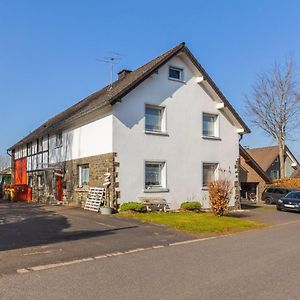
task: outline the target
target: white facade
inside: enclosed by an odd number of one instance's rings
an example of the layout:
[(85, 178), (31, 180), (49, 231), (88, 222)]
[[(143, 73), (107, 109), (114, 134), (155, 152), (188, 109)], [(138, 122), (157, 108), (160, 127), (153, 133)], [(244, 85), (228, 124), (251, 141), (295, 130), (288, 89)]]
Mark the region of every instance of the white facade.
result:
[[(20, 146), (15, 151), (15, 159), (25, 157), (27, 153), (31, 153), (27, 160), (27, 170), (31, 171), (46, 168), (50, 165), (57, 165), (61, 162), (113, 152), (117, 152), (117, 160), (120, 164), (118, 171), (118, 178), (120, 194), (119, 202), (137, 201), (142, 197), (160, 197), (167, 200), (171, 208), (178, 208), (181, 202), (188, 201), (200, 201), (205, 208), (209, 206), (207, 189), (203, 185), (203, 163), (214, 163), (218, 165), (218, 174), (223, 173), (231, 180), (233, 185), (236, 178), (235, 167), (239, 154), (239, 132), (243, 131), (237, 120), (225, 109), (222, 101), (216, 94), (212, 94), (210, 88), (204, 85), (201, 75), (198, 70), (185, 55), (181, 54), (173, 58), (123, 98), (121, 102), (92, 116), (78, 120), (73, 124), (57, 133), (62, 135), (62, 143), (58, 146), (56, 134), (44, 137), (42, 151), (38, 149), (37, 140), (33, 140), (29, 150), (27, 145)], [(164, 111), (163, 134), (145, 132), (145, 105), (152, 105), (162, 107)], [(145, 188), (145, 162), (158, 162), (164, 165), (163, 175), (164, 187), (156, 190)], [(211, 138), (203, 137), (203, 114), (214, 115), (217, 119), (217, 138)], [(182, 70), (181, 80), (169, 79), (169, 67)], [(234, 205), (234, 194), (229, 205)]]
[(63, 131), (62, 136), (62, 147), (56, 147), (56, 138), (55, 134), (50, 137), (49, 157), (49, 163), (53, 164), (64, 161), (72, 160), (85, 157), (108, 153), (112, 152), (112, 113), (108, 113), (89, 122)]
[[(235, 178), (235, 165), (239, 155), (239, 135), (236, 128), (223, 114), (217, 107), (217, 103), (208, 95), (197, 81), (199, 76), (196, 71), (191, 69), (182, 59), (175, 57), (131, 92), (119, 103), (113, 106), (113, 151), (117, 153), (120, 164), (119, 173), (119, 181), (121, 197), (121, 202), (135, 201), (140, 197), (160, 197), (165, 198), (172, 208), (179, 207), (182, 201), (201, 201), (204, 207), (208, 207), (208, 192), (203, 188), (202, 181), (203, 177), (202, 170), (203, 163), (218, 163), (220, 169), (224, 169), (233, 182)], [(145, 161), (162, 161), (166, 163), (166, 191), (160, 192), (152, 192), (145, 189)], [(151, 104), (165, 107), (165, 113), (166, 135), (145, 133), (145, 104)], [(208, 139), (202, 137), (202, 117), (203, 113), (218, 115), (220, 139)], [(183, 82), (168, 79), (169, 66), (177, 67), (183, 69)], [(234, 195), (230, 204), (234, 205)]]

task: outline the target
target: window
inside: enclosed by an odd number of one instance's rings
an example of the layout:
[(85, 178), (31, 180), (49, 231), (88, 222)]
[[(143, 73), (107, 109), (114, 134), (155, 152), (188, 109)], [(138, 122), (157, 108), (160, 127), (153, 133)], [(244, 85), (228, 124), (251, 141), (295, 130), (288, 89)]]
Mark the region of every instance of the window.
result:
[(39, 138), (38, 140), (37, 138), (37, 152), (41, 152), (43, 149), (43, 138)]
[(29, 156), (33, 153), (31, 151), (32, 149), (32, 143), (27, 143), (27, 156)]
[(209, 183), (209, 182), (213, 181), (217, 179), (217, 174), (218, 164), (216, 163), (204, 163), (203, 166), (203, 187), (207, 187)]
[(286, 190), (284, 189), (275, 189), (275, 193), (284, 195), (285, 193), (286, 195)]
[(279, 170), (271, 170), (271, 174), (270, 174), (272, 179), (278, 179), (279, 177)]
[(218, 117), (217, 115), (209, 114), (203, 114), (203, 136), (208, 137), (218, 137)]
[(83, 187), (85, 185), (89, 185), (89, 165), (81, 165), (77, 168), (79, 168), (79, 187)]
[(147, 190), (152, 189), (161, 189), (166, 188), (166, 166), (165, 162), (146, 162), (145, 165), (145, 187)]
[(59, 148), (57, 147), (62, 147), (62, 133), (58, 133), (57, 135), (56, 133), (56, 147)]
[(42, 188), (44, 184), (44, 180), (42, 179), (44, 179), (42, 175), (38, 175), (37, 178), (38, 184), (38, 188)]
[(173, 79), (181, 81), (183, 80), (183, 71), (182, 69), (173, 67), (169, 67), (169, 79)]
[(146, 131), (157, 132), (164, 132), (165, 130), (165, 119), (164, 121), (165, 108), (156, 106), (146, 105), (145, 110), (145, 129)]
[(31, 187), (33, 186), (33, 177), (32, 176), (28, 176), (28, 186)]

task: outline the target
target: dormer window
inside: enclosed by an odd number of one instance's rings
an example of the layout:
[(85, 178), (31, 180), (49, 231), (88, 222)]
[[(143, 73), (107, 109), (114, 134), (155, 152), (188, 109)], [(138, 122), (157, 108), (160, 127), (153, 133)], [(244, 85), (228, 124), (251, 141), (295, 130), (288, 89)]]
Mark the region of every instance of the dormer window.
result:
[(169, 79), (181, 81), (183, 80), (183, 70), (179, 68), (173, 67), (169, 67)]

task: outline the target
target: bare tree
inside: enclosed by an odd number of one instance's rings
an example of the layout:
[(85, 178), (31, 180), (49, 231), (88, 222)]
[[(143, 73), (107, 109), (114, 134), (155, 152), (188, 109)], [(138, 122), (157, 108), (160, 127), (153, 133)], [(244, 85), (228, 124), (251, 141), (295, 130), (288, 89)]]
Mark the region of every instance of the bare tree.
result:
[(0, 171), (1, 171), (6, 168), (10, 166), (10, 158), (11, 157), (7, 156), (0, 155)]
[(247, 113), (251, 119), (253, 125), (262, 129), (265, 133), (273, 138), (277, 142), (279, 149), (280, 171), (280, 176), (281, 178), (285, 177), (285, 152), (286, 140), (292, 137), (292, 135), (300, 124), (300, 103), (299, 82), (298, 77), (295, 71), (295, 65), (293, 59), (290, 57), (285, 60), (284, 64), (275, 63), (271, 71), (269, 72), (258, 75), (257, 79), (252, 89), (252, 93), (246, 97), (246, 103)]

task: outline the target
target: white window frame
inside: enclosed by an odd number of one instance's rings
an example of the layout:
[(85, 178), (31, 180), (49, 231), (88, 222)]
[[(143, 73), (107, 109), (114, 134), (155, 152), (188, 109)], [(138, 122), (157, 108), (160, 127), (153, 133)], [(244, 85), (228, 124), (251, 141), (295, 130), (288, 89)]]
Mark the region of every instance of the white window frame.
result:
[[(160, 106), (149, 104), (145, 104), (145, 133), (160, 134), (166, 134), (166, 107), (164, 106)], [(161, 120), (160, 124), (161, 130), (155, 130), (148, 128), (147, 129), (146, 116), (146, 112), (147, 108), (159, 110), (161, 111)]]
[(90, 179), (90, 169), (89, 164), (80, 164), (82, 165), (78, 165), (78, 173), (79, 177), (78, 175), (79, 182), (78, 180), (78, 185), (81, 189), (84, 186), (82, 182), (82, 169), (88, 167), (89, 171), (89, 180), (87, 185), (89, 185)]
[(55, 148), (61, 148), (63, 144), (63, 138), (62, 133), (57, 133), (55, 136)]
[[(202, 115), (202, 136), (203, 138), (212, 139), (220, 139), (220, 130), (219, 119), (219, 115), (217, 114), (203, 112)], [(204, 117), (206, 116), (213, 117), (215, 118), (214, 127), (214, 135), (206, 135), (204, 132)]]
[[(184, 78), (183, 69), (178, 67), (170, 66), (169, 65), (168, 72), (168, 79), (171, 80), (183, 82), (184, 80)], [(178, 79), (179, 78), (170, 77), (170, 70), (179, 71), (180, 78)]]
[[(146, 160), (144, 163), (144, 191), (147, 192), (166, 192), (170, 191), (167, 189), (167, 165), (166, 161), (154, 160)], [(161, 165), (161, 185), (146, 185), (146, 169), (148, 164), (154, 164)]]
[(214, 180), (218, 180), (219, 178), (219, 163), (217, 162), (203, 162), (202, 165), (202, 185), (203, 189), (207, 189), (208, 187), (209, 186), (205, 183), (204, 182), (204, 166), (207, 165), (215, 165), (216, 167), (214, 177), (213, 181)]

